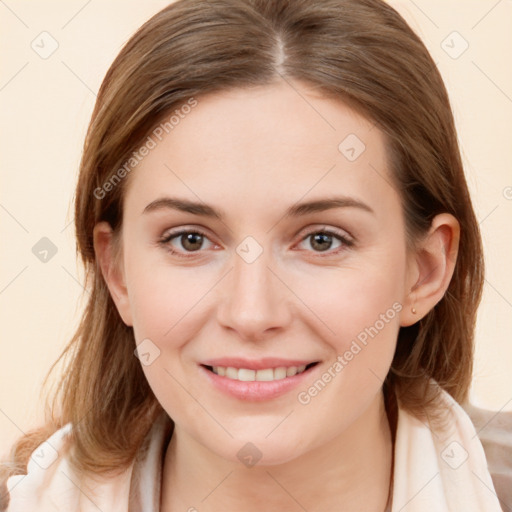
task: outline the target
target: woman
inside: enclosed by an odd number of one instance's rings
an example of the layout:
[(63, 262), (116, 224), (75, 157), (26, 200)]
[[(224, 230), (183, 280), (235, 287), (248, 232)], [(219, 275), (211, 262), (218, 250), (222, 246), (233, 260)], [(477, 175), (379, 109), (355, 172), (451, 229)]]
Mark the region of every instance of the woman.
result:
[(467, 400), (472, 368), (474, 323), (483, 283), (482, 243), (464, 177), (449, 101), (439, 72), (421, 41), (393, 9), (380, 0), (268, 1), (180, 1), (168, 6), (140, 28), (116, 58), (101, 87), (85, 143), (76, 195), (75, 218), (78, 248), (88, 272), (90, 299), (77, 333), (65, 353), (69, 358), (51, 422), (18, 442), (7, 482), (6, 510), (204, 511), (231, 510), (500, 511), (500, 507), (475, 428), (459, 404)]

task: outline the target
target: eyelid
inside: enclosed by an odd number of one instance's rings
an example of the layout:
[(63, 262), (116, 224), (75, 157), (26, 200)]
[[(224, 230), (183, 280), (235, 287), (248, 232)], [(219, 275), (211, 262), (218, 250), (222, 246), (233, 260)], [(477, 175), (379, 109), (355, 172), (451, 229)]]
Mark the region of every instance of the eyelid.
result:
[(321, 233), (327, 233), (344, 239), (349, 242), (354, 243), (355, 239), (348, 231), (337, 228), (332, 227), (328, 225), (322, 224), (317, 224), (312, 227), (303, 228), (305, 229), (299, 233), (303, 235), (302, 236), (301, 241), (306, 237), (312, 234)]
[(195, 255), (204, 253), (206, 251), (203, 250), (184, 252), (176, 250), (170, 246), (171, 240), (178, 238), (182, 235), (192, 233), (198, 234), (210, 241), (213, 245), (219, 245), (212, 240), (210, 235), (206, 231), (201, 228), (189, 226), (181, 226), (173, 230), (167, 231), (157, 240), (158, 244), (164, 246), (167, 250), (173, 254), (187, 258)]
[(160, 237), (159, 241), (169, 240), (183, 234), (196, 233), (201, 235), (209, 239), (210, 239), (210, 235), (204, 230), (202, 228), (190, 226), (182, 226), (172, 229), (166, 230), (162, 236)]

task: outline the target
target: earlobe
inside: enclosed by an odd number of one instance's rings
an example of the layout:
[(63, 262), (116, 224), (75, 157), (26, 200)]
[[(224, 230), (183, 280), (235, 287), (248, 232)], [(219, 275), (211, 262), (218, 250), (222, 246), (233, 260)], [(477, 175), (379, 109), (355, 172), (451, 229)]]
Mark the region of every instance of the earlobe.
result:
[(103, 221), (96, 224), (93, 232), (94, 248), (98, 265), (113, 300), (124, 323), (129, 326), (133, 326), (128, 294), (122, 261), (117, 261), (114, 249), (114, 234), (111, 227), (107, 222)]
[(401, 325), (406, 326), (414, 324), (428, 313), (441, 300), (449, 286), (455, 267), (458, 252), (460, 233), (460, 224), (452, 214), (444, 213), (438, 215), (433, 219), (429, 232), (419, 244), (413, 258), (414, 264), (413, 280), (409, 285), (410, 292), (405, 301), (404, 313), (401, 319)]

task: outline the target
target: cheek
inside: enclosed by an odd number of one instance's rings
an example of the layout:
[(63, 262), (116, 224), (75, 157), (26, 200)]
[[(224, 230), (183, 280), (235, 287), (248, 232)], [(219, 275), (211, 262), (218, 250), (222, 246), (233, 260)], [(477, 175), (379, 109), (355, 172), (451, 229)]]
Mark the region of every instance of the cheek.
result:
[(335, 271), (323, 271), (307, 278), (296, 276), (294, 291), (303, 299), (308, 308), (317, 319), (317, 324), (323, 324), (326, 337), (332, 340), (332, 345), (339, 350), (345, 350), (348, 342), (361, 334), (360, 338), (364, 340), (364, 333), (374, 325), (380, 331), (393, 324), (395, 332), (399, 325), (399, 315), (403, 291), (403, 275), (401, 262), (397, 261), (391, 266), (394, 270), (384, 268), (378, 264), (361, 266), (361, 268), (346, 268)]
[[(300, 293), (308, 297), (307, 304), (322, 322), (316, 321), (316, 325), (322, 325), (323, 341), (332, 354), (326, 366), (329, 373), (311, 390), (311, 396), (305, 388), (304, 403), (313, 400), (317, 407), (330, 407), (334, 403), (355, 411), (369, 401), (379, 389), (388, 372), (394, 355), (400, 324), (401, 303), (403, 295), (405, 258), (403, 253), (388, 248), (361, 263), (335, 272), (327, 272), (305, 282)], [(324, 383), (329, 390), (317, 398), (315, 394), (323, 390)]]
[[(316, 281), (315, 286), (310, 286), (310, 304), (326, 327), (322, 331), (327, 333), (322, 340), (330, 350), (331, 355), (324, 365), (324, 372), (301, 389), (297, 396), (298, 403), (304, 406), (304, 419), (309, 414), (316, 417), (322, 417), (323, 411), (329, 411), (332, 415), (342, 418), (343, 428), (356, 419), (369, 405), (379, 391), (388, 372), (394, 355), (400, 325), (401, 289), (400, 265), (396, 265), (396, 273), (383, 272), (382, 268), (367, 266), (364, 272), (352, 269), (335, 280)], [(341, 426), (333, 426), (333, 432)]]
[(147, 262), (140, 258), (134, 258), (132, 262), (128, 259), (126, 267), (129, 297), (137, 343), (140, 339), (147, 338), (158, 340), (167, 340), (172, 339), (173, 331), (185, 325), (188, 316), (193, 314), (194, 308), (210, 289), (208, 277), (205, 273), (204, 279), (199, 276), (197, 269), (171, 266), (161, 262), (156, 263), (147, 258)]
[(142, 368), (150, 386), (158, 400), (167, 411), (172, 411), (173, 419), (183, 419), (199, 412), (194, 409), (195, 403), (179, 384), (186, 381), (181, 363), (187, 357), (182, 357), (189, 341), (193, 340), (201, 326), (201, 320), (198, 316), (201, 310), (201, 300), (212, 286), (212, 276), (205, 275), (204, 279), (198, 275), (197, 269), (174, 268), (165, 264), (152, 262), (149, 257), (145, 262), (140, 258), (134, 258), (131, 262), (128, 260), (126, 267), (134, 333), (136, 344), (145, 343), (152, 358), (148, 365), (141, 356)]

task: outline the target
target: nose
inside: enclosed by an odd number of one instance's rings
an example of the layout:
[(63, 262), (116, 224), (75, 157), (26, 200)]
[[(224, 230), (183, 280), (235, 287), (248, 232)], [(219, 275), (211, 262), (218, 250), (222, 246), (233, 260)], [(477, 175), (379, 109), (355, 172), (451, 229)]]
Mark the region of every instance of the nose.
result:
[(273, 267), (275, 267), (267, 256), (266, 250), (264, 251), (255, 261), (247, 262), (235, 252), (233, 256), (233, 269), (224, 281), (223, 298), (218, 308), (218, 320), (221, 326), (236, 331), (240, 338), (250, 341), (264, 340), (271, 333), (284, 328), (291, 320), (292, 315), (288, 301), (290, 293), (282, 279)]

